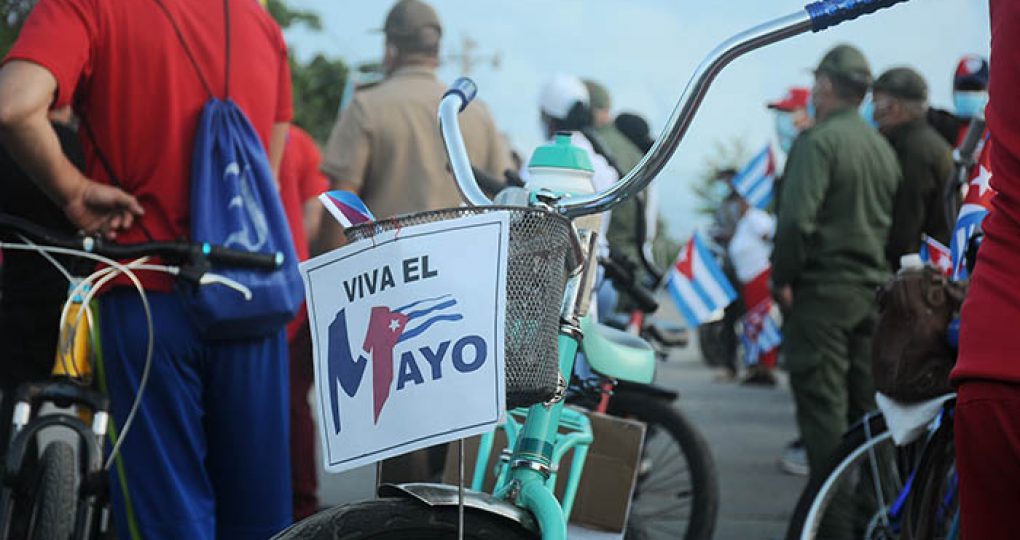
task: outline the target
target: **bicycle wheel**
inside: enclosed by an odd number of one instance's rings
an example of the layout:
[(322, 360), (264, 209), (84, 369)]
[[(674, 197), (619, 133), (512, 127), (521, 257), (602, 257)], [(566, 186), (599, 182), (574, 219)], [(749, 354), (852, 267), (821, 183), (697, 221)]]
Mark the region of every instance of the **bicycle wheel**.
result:
[(898, 506), (909, 476), (915, 467), (919, 447), (924, 444), (923, 440), (901, 447), (895, 446), (882, 414), (872, 414), (845, 435), (831, 462), (828, 474), (809, 483), (800, 496), (787, 533), (787, 540), (829, 540), (852, 539), (885, 540), (899, 538), (899, 513), (889, 511)]
[(628, 391), (617, 391), (611, 399), (608, 411), (612, 415), (639, 420), (647, 424), (637, 484), (634, 494), (625, 538), (629, 540), (652, 540), (665, 539), (706, 540), (711, 539), (715, 527), (719, 501), (718, 487), (714, 461), (703, 438), (681, 413), (667, 401)]
[[(335, 539), (354, 540), (370, 539), (385, 540), (419, 539), (423, 540), (456, 539), (458, 530), (458, 507), (432, 507), (420, 501), (408, 499), (391, 498), (368, 501), (337, 507), (316, 514), (292, 526), (275, 536), (274, 540), (331, 540)], [(464, 519), (464, 538), (475, 540), (534, 540), (540, 537), (513, 521), (503, 517), (466, 507)]]
[(34, 495), (28, 537), (34, 540), (68, 540), (73, 533), (77, 499), (75, 454), (72, 446), (64, 441), (54, 441), (46, 446), (39, 463), (36, 483), (31, 490)]
[(953, 524), (959, 509), (958, 479), (956, 475), (955, 462), (954, 429), (951, 419), (942, 423), (931, 438), (919, 463), (915, 476), (911, 495), (908, 500), (905, 515), (904, 540), (940, 540), (952, 538)]

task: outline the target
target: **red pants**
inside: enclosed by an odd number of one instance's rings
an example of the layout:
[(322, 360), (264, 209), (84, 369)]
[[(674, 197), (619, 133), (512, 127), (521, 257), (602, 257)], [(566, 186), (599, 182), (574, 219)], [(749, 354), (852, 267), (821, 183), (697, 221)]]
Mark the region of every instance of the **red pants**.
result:
[(296, 522), (318, 511), (317, 486), (317, 473), (315, 457), (315, 432), (308, 397), (314, 378), (311, 341), (308, 321), (306, 319), (289, 342), (290, 382), (290, 439), (291, 473), (293, 493), (293, 517)]
[(961, 514), (961, 537), (965, 539), (996, 540), (1012, 540), (1020, 538), (1020, 485), (1020, 384), (1013, 383), (971, 380), (964, 380), (959, 386), (955, 422), (955, 441), (957, 469), (960, 480)]

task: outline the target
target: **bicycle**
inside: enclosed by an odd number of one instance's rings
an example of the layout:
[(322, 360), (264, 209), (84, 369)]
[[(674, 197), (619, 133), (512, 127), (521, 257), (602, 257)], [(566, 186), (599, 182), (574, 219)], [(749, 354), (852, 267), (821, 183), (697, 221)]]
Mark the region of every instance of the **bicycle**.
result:
[[(532, 400), (515, 441), (504, 478), (493, 495), (464, 490), (460, 487), (424, 484), (381, 487), (381, 499), (330, 509), (282, 531), (276, 538), (445, 538), (457, 533), (465, 538), (533, 538), (538, 535), (547, 540), (566, 539), (567, 512), (573, 496), (569, 491), (558, 501), (549, 487), (557, 456), (565, 455), (566, 444), (583, 451), (590, 433), (563, 402), (564, 374), (572, 374), (575, 356), (584, 335), (581, 324), (586, 311), (595, 265), (594, 234), (589, 230), (576, 234), (568, 221), (606, 211), (643, 190), (672, 156), (713, 79), (728, 62), (759, 47), (812, 30), (817, 31), (897, 3), (903, 0), (843, 0), (812, 3), (804, 10), (750, 29), (722, 44), (703, 62), (685, 91), (663, 134), (636, 168), (617, 184), (595, 194), (566, 197), (543, 191), (502, 199), (518, 201), (518, 207), (494, 207), (474, 179), (456, 117), (473, 99), (477, 90), (472, 82), (460, 78), (447, 92), (439, 106), (440, 129), (457, 185), (470, 208), (411, 215), (348, 229), (355, 241), (369, 237), (368, 231), (401, 227), (485, 211), (505, 211), (511, 215), (509, 276), (517, 272), (528, 274), (528, 269), (514, 268), (514, 243), (545, 244), (547, 254), (551, 243), (567, 233), (570, 256), (551, 256), (539, 276), (532, 263), (530, 287), (544, 287), (564, 277), (558, 263), (568, 261), (571, 271), (562, 288), (557, 282), (549, 290), (562, 290), (563, 303), (550, 302), (548, 296), (535, 301), (539, 304), (552, 304), (560, 319), (556, 356), (561, 386), (550, 398)], [(507, 317), (508, 350), (515, 345), (512, 331), (549, 319), (538, 314), (527, 320), (513, 319), (510, 306)], [(507, 380), (522, 374), (518, 370), (543, 369), (542, 365), (514, 365), (508, 353)], [(639, 374), (645, 367), (641, 361), (622, 365), (622, 370)], [(525, 284), (508, 282), (507, 290), (517, 295)], [(559, 434), (559, 427), (572, 427), (571, 433)], [(643, 355), (654, 363), (654, 355), (649, 350)], [(571, 467), (571, 475), (580, 474), (579, 467)], [(541, 306), (523, 306), (534, 311)]]
[[(928, 402), (906, 406), (883, 400), (882, 408), (899, 420), (891, 430), (887, 424), (886, 415), (880, 410), (868, 414), (845, 434), (840, 447), (836, 450), (825, 475), (811, 482), (800, 496), (787, 533), (787, 540), (843, 538), (890, 539), (949, 538), (945, 536), (932, 536), (934, 530), (948, 531), (956, 517), (955, 487), (949, 479), (952, 463), (952, 414), (955, 404), (954, 395), (947, 395)], [(945, 499), (949, 504), (933, 512)]]
[[(52, 233), (20, 218), (0, 214), (0, 228), (22, 238), (22, 243), (0, 243), (3, 249), (35, 251), (61, 269), (72, 285), (61, 318), (61, 334), (52, 380), (23, 383), (16, 391), (11, 440), (3, 465), (2, 490), (0, 494), (0, 539), (7, 539), (13, 534), (35, 540), (58, 540), (112, 537), (108, 476), (135, 419), (135, 411), (143, 396), (152, 359), (154, 329), (144, 290), (134, 273), (142, 270), (169, 273), (184, 282), (197, 286), (217, 284), (229, 287), (248, 298), (252, 294), (242, 285), (210, 271), (212, 265), (272, 271), (281, 266), (281, 254), (251, 253), (208, 245), (183, 242), (153, 242), (129, 245), (109, 244), (99, 238), (84, 236), (69, 238)], [(110, 404), (105, 392), (101, 348), (97, 346), (87, 354), (87, 342), (98, 345), (98, 321), (90, 306), (96, 294), (115, 276), (126, 275), (138, 289), (148, 322), (149, 348), (134, 405), (118, 430), (110, 422)], [(66, 255), (102, 263), (105, 267), (84, 278), (73, 278), (50, 254)], [(55, 439), (40, 449), (39, 436), (54, 429), (69, 431), (73, 440)], [(60, 410), (46, 414), (37, 413), (43, 404), (53, 404)], [(108, 435), (113, 446), (104, 458), (105, 446)], [(149, 264), (149, 257), (159, 257), (163, 264)], [(33, 457), (41, 452), (41, 457), (34, 463)]]

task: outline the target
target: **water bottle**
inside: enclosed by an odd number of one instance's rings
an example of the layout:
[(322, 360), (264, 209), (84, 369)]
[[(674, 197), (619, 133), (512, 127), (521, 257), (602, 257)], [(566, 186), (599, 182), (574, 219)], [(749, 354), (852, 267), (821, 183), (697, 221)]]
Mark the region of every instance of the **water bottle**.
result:
[[(528, 178), (524, 188), (532, 192), (544, 189), (568, 197), (573, 195), (590, 194), (596, 192), (593, 181), (594, 169), (587, 150), (571, 144), (571, 134), (567, 132), (558, 132), (551, 143), (536, 148), (528, 162)], [(586, 216), (575, 221), (578, 228), (601, 232), (601, 215), (597, 215)]]

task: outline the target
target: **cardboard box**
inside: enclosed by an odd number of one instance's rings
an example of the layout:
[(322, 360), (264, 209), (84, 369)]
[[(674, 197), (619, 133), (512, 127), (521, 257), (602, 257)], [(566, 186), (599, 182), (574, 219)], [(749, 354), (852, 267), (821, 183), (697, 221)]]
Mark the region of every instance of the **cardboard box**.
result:
[[(625, 529), (640, 460), (645, 429), (645, 423), (587, 411), (592, 427), (594, 440), (589, 450), (570, 519), (570, 524), (597, 530), (622, 533)], [(505, 432), (498, 430), (489, 461), (489, 470), (485, 475), (484, 490), (491, 493), (495, 480), (493, 472), (502, 451), (506, 446)], [(465, 440), (465, 485), (470, 486), (479, 445), (479, 437), (473, 437)], [(458, 469), (456, 442), (451, 444), (447, 457), (443, 480), (447, 483), (456, 484)], [(560, 464), (555, 493), (558, 498), (562, 498), (573, 454), (573, 450), (564, 456)]]

